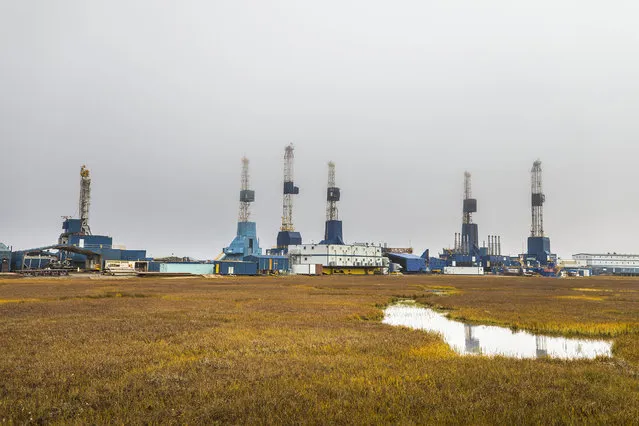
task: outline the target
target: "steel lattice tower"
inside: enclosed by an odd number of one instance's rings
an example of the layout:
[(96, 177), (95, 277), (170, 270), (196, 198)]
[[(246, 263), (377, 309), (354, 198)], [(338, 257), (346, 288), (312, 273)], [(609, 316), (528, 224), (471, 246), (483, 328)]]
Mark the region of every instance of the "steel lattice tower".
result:
[(242, 167), (239, 211), (236, 237), (229, 246), (223, 249), (224, 257), (233, 260), (241, 260), (247, 256), (262, 254), (259, 245), (256, 233), (256, 223), (250, 221), (250, 209), (251, 203), (255, 201), (255, 191), (250, 189), (249, 161), (245, 156), (242, 160)]
[(472, 222), (472, 213), (477, 212), (477, 200), (472, 197), (471, 175), (467, 170), (464, 174), (464, 189), (463, 212), (461, 239), (461, 253), (468, 255), (475, 255), (479, 252), (478, 230), (478, 226)]
[(327, 199), (326, 213), (325, 236), (321, 244), (333, 244), (344, 245), (342, 223), (339, 219), (338, 204), (340, 200), (341, 196), (340, 188), (336, 187), (335, 170), (335, 164), (332, 162), (328, 162), (328, 176)]
[(531, 194), (532, 214), (531, 237), (544, 237), (543, 218), (543, 205), (545, 201), (545, 197), (542, 186), (542, 176), (541, 161), (539, 160), (534, 162), (531, 172)]
[(327, 201), (326, 216), (326, 220), (329, 221), (339, 220), (337, 203), (340, 199), (340, 189), (336, 187), (335, 169), (335, 165), (332, 161), (328, 163), (328, 178)]
[(292, 195), (299, 194), (299, 188), (295, 187), (294, 182), (294, 148), (292, 143), (285, 148), (284, 163), (284, 177), (283, 200), (283, 210), (281, 231), (288, 232), (294, 232), (293, 217), (293, 199)]
[(91, 235), (91, 232), (89, 224), (89, 215), (91, 195), (91, 184), (90, 171), (83, 165), (80, 173), (81, 179), (80, 186), (79, 209), (79, 215), (81, 222), (81, 229), (80, 233), (84, 235)]
[[(464, 224), (469, 224), (473, 223), (472, 220), (472, 213), (476, 211), (476, 209), (467, 208), (469, 203), (468, 201), (472, 200), (472, 196), (471, 175), (467, 170), (464, 174), (464, 198), (463, 221)], [(476, 206), (476, 200), (475, 202), (475, 208)]]
[(249, 189), (250, 182), (249, 181), (250, 178), (249, 173), (249, 159), (243, 156), (242, 161), (241, 188), (240, 193), (240, 202), (238, 222), (250, 222), (250, 205), (255, 199), (255, 192)]

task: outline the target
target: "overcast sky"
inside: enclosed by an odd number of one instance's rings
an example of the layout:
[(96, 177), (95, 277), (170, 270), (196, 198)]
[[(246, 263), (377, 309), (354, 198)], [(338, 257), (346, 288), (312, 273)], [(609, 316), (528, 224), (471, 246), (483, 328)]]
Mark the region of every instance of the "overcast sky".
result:
[(94, 234), (106, 234), (129, 249), (145, 248), (154, 256), (174, 254), (212, 259), (235, 237), (242, 155), (249, 156), (256, 199), (252, 209), (263, 248), (274, 246), (281, 221), (282, 158), (286, 144), (295, 143), (297, 185), (302, 189), (296, 200), (294, 222), (306, 242), (321, 240), (324, 228), (327, 161), (335, 161), (342, 194), (340, 210), (346, 242), (374, 241), (436, 252), (453, 244), (454, 232), (460, 232), (464, 170), (472, 172), (480, 236), (501, 234), (503, 252), (520, 253), (530, 232), (530, 169), (535, 158), (543, 161), (545, 193), (545, 227), (553, 248), (563, 258), (582, 251), (639, 252), (637, 223), (639, 167), (639, 1), (527, 1), (331, 1), (185, 1), (0, 0), (0, 167), (3, 185), (0, 207), (0, 241), (22, 249), (56, 242), (64, 215), (78, 215), (79, 169), (85, 163), (93, 174), (91, 225)]

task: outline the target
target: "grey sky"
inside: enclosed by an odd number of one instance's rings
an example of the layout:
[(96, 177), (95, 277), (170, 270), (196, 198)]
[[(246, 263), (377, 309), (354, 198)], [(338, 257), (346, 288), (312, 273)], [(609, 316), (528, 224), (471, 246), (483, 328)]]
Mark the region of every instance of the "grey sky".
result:
[(57, 239), (62, 215), (76, 215), (80, 165), (87, 164), (93, 173), (92, 230), (130, 248), (147, 248), (152, 255), (178, 254), (214, 258), (235, 234), (241, 155), (250, 157), (257, 200), (252, 211), (263, 247), (273, 246), (280, 223), (283, 148), (291, 141), (296, 145), (296, 180), (302, 191), (296, 200), (295, 223), (305, 241), (322, 239), (325, 211), (326, 162), (335, 160), (342, 199), (340, 210), (346, 241), (380, 241), (434, 251), (453, 244), (453, 234), (460, 231), (463, 171), (473, 173), (473, 191), (480, 204), (476, 217), (482, 241), (489, 234), (501, 234), (503, 251), (520, 253), (530, 228), (530, 168), (535, 158), (543, 161), (546, 194), (545, 227), (555, 251), (565, 258), (578, 251), (638, 252), (636, 227), (639, 136), (639, 4), (635, 1), (505, 1), (222, 1), (2, 1), (0, 7), (0, 164), (5, 185), (0, 216), (0, 240), (19, 249), (47, 244)]

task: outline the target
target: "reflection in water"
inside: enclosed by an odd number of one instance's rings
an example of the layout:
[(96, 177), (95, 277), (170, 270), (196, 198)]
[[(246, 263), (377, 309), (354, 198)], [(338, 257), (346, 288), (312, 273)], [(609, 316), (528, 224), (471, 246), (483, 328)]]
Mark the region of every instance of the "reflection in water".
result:
[(480, 354), (480, 345), (478, 339), (473, 338), (473, 327), (467, 324), (464, 325), (465, 343), (465, 349), (467, 353), (473, 353)]
[(460, 354), (498, 355), (517, 358), (539, 358), (580, 359), (592, 359), (599, 356), (606, 357), (611, 357), (612, 342), (602, 340), (576, 339), (557, 337), (541, 336), (522, 331), (514, 332), (507, 328), (492, 326), (477, 326), (466, 324), (448, 319), (446, 315), (430, 309), (406, 304), (398, 304), (388, 307), (385, 311), (383, 323), (391, 325), (402, 326), (440, 333), (447, 344)]
[(545, 336), (539, 336), (539, 335), (535, 337), (536, 341), (536, 354), (537, 358), (541, 358), (546, 357), (548, 356), (547, 343), (547, 337)]

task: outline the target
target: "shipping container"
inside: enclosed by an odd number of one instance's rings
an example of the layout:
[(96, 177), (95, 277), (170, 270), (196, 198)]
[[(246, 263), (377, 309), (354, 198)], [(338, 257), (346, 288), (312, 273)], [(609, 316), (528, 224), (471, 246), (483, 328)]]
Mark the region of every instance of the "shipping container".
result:
[(189, 273), (195, 275), (210, 275), (215, 273), (215, 265), (212, 263), (208, 264), (198, 263), (161, 263), (160, 266), (160, 273)]
[(483, 267), (464, 267), (462, 266), (458, 267), (454, 266), (444, 267), (444, 274), (455, 275), (484, 275), (484, 271)]
[(217, 272), (222, 275), (257, 275), (258, 271), (257, 269), (258, 265), (254, 262), (234, 261), (219, 261), (215, 263)]
[(244, 257), (244, 261), (250, 262), (257, 263), (259, 272), (267, 274), (270, 273), (287, 273), (289, 269), (289, 261), (286, 256), (268, 255), (255, 255), (251, 256)]
[(292, 265), (291, 273), (297, 275), (321, 275), (323, 271), (323, 267), (321, 264), (317, 265), (309, 264), (302, 264), (298, 265)]

